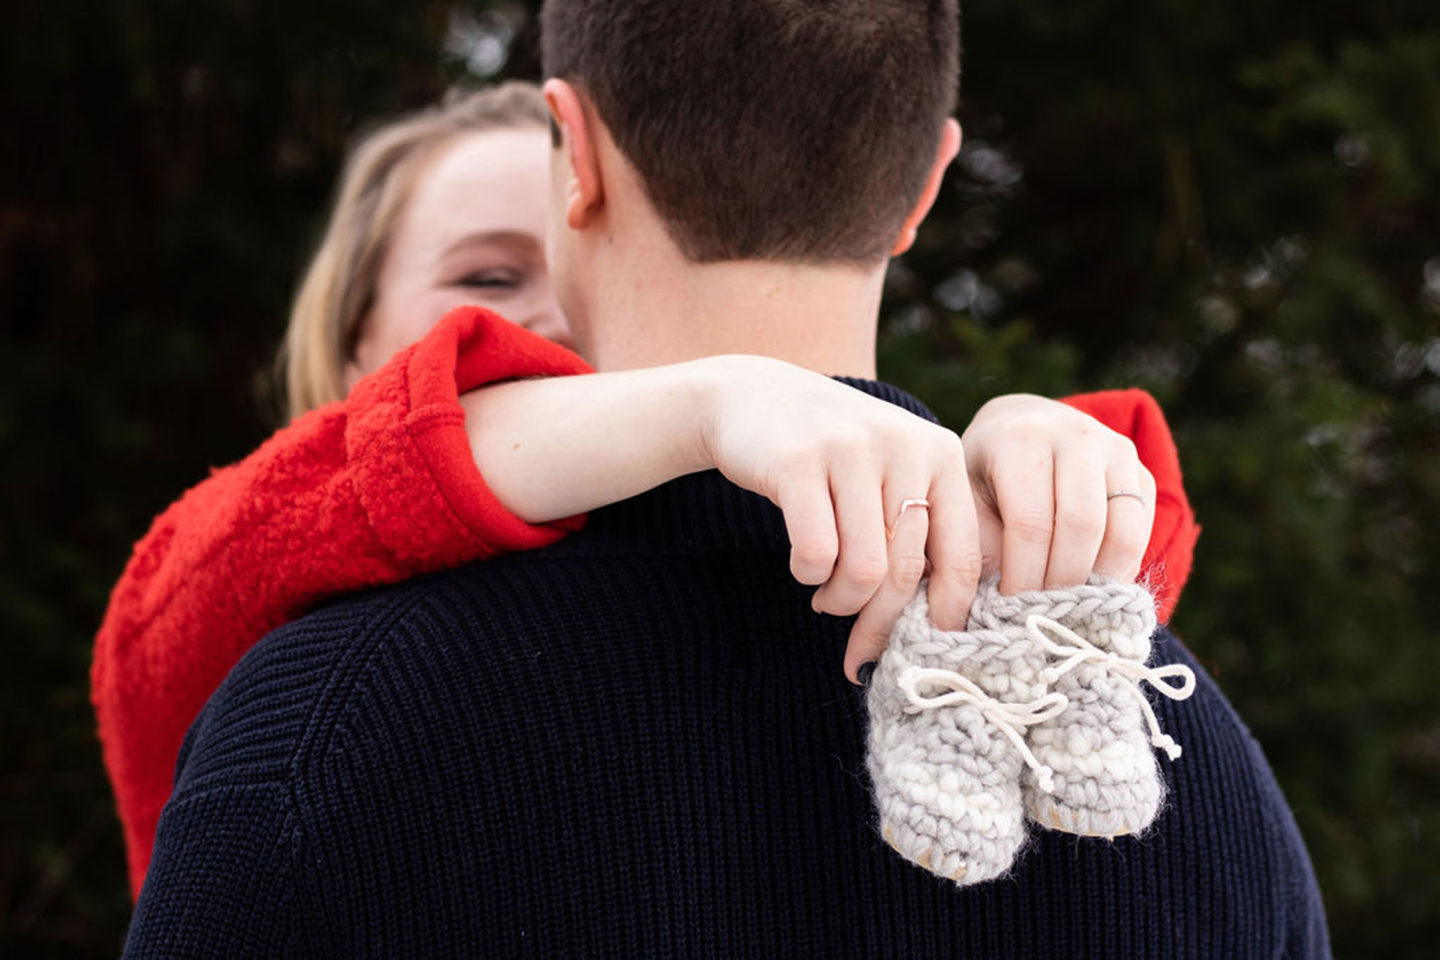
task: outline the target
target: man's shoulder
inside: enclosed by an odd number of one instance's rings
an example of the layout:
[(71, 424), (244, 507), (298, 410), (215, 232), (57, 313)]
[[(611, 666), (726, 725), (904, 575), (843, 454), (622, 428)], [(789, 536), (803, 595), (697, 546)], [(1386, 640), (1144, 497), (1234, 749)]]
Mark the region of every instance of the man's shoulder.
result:
[[(485, 645), (502, 636), (513, 638), (527, 627), (526, 610), (545, 609), (556, 589), (545, 550), (487, 561), (341, 597), (267, 634), (235, 665), (193, 723), (181, 752), (175, 790), (204, 789), (222, 782), (276, 782), (290, 780), (298, 768), (329, 749), (335, 727), (369, 697), (375, 675), (429, 669), (455, 645)], [(469, 680), (441, 671), (440, 678), (458, 684)]]
[(1305, 844), (1286, 799), (1261, 746), (1206, 667), (1167, 627), (1156, 633), (1153, 666), (1182, 663), (1193, 671), (1197, 679), (1193, 696), (1185, 701), (1151, 696), (1160, 726), (1184, 747), (1177, 761), (1159, 757), (1171, 794), (1156, 831), (1142, 839), (1144, 843), (1188, 851), (1206, 851), (1206, 857), (1189, 859), (1186, 867), (1202, 888), (1211, 889), (1233, 882), (1235, 869), (1246, 869), (1273, 881), (1265, 893), (1276, 898), (1269, 906), (1288, 923), (1309, 927), (1303, 935), (1312, 939), (1318, 951), (1325, 942), (1324, 914)]
[(367, 646), (367, 638), (382, 633), (413, 604), (404, 590), (391, 589), (349, 596), (280, 627), (263, 637), (240, 659), (211, 696), (188, 731), (180, 753), (175, 792), (198, 791), (233, 782), (280, 782), (288, 777), (298, 749), (338, 672)]

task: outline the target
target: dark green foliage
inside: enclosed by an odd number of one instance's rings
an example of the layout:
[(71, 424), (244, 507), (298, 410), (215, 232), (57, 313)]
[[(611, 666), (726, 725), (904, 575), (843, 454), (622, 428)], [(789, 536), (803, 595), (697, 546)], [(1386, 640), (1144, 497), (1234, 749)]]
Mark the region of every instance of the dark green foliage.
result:
[[(1268, 752), (1312, 849), (1340, 955), (1419, 955), (1439, 937), (1440, 655), (1429, 624), (1440, 622), (1440, 125), (1440, 20), (1427, 2), (1220, 4), (1186, 0), (974, 0), (965, 6), (964, 154), (917, 249), (892, 271), (882, 356), (886, 377), (914, 389), (957, 429), (988, 395), (1020, 389), (1051, 394), (1136, 383), (1154, 391), (1171, 415), (1205, 535), (1175, 626), (1218, 677)], [(427, 101), (465, 66), (443, 50), (452, 4), (188, 2), (45, 4), (25, 0), (6, 9), (0, 89), (7, 149), (0, 153), (0, 618), (9, 664), (0, 674), (0, 954), (113, 955), (128, 915), (118, 834), (93, 738), (86, 683), (90, 639), (129, 548), (156, 512), (214, 465), (242, 457), (275, 422), (258, 396), (301, 261), (313, 241), (346, 138), (365, 120)], [(509, 45), (508, 74), (533, 76), (536, 55), (524, 5), (510, 4), (480, 26)]]

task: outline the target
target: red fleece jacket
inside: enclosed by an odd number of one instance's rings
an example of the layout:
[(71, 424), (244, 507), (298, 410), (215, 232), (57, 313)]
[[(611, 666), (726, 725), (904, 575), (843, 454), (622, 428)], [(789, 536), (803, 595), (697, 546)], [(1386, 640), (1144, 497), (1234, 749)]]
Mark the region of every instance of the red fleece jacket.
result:
[[(104, 756), (124, 828), (132, 892), (142, 887), (160, 813), (168, 797), (181, 741), (202, 706), (239, 658), (262, 636), (333, 596), (512, 551), (541, 547), (580, 527), (582, 518), (531, 526), (503, 508), (476, 469), (457, 395), (480, 386), (521, 377), (571, 375), (590, 371), (576, 355), (477, 307), (452, 311), (424, 338), (356, 385), (349, 397), (297, 419), (237, 465), (219, 469), (161, 514), (137, 546), (112, 596), (96, 641), (91, 689)], [(1131, 438), (1158, 485), (1156, 520), (1144, 564), (1167, 618), (1189, 571), (1197, 528), (1184, 492), (1175, 447), (1156, 401), (1141, 390), (1078, 395), (1065, 401)]]

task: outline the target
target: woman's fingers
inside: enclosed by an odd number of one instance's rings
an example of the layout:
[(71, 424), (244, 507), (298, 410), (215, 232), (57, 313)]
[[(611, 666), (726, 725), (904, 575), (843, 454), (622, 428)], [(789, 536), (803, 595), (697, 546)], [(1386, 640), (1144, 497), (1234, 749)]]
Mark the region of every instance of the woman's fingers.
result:
[[(860, 611), (851, 632), (844, 660), (845, 675), (853, 682), (858, 682), (857, 671), (861, 664), (878, 659), (884, 651), (895, 623), (915, 593), (926, 568), (926, 543), (930, 525), (929, 510), (912, 497), (922, 481), (916, 479), (915, 484), (901, 487), (906, 496), (886, 493), (887, 515), (894, 518), (887, 550), (888, 571), (875, 593)], [(911, 505), (903, 506), (908, 498)]]
[(815, 592), (811, 606), (818, 612), (841, 616), (854, 615), (870, 600), (886, 576), (889, 567), (882, 497), (881, 472), (864, 463), (850, 462), (831, 470), (829, 483), (839, 538), (838, 554), (834, 574)]
[(1011, 449), (999, 468), (991, 471), (990, 482), (1003, 525), (1002, 538), (1000, 591), (1006, 595), (1043, 588), (1049, 561), (1055, 516), (1054, 465), (1053, 451), (1049, 445), (1028, 444)]
[(1107, 475), (1107, 519), (1104, 537), (1094, 563), (1094, 573), (1121, 582), (1131, 582), (1138, 576), (1152, 532), (1155, 510), (1156, 485), (1150, 471), (1137, 461), (1133, 465), (1113, 467)]
[(1054, 484), (1054, 526), (1044, 584), (1046, 590), (1082, 585), (1090, 576), (1107, 529), (1106, 473), (1104, 462), (1088, 449), (1077, 449), (1075, 444), (1061, 445), (1055, 455)]
[(881, 656), (895, 622), (913, 597), (924, 574), (930, 569), (932, 610), (938, 608), (937, 623), (947, 630), (963, 626), (978, 585), (982, 561), (974, 502), (963, 453), (953, 434), (936, 434), (920, 444), (893, 444), (884, 455), (873, 459), (842, 459), (833, 464), (829, 481), (839, 542), (838, 558), (832, 578), (817, 591), (812, 604), (817, 611), (839, 615), (858, 613), (844, 659), (845, 674), (854, 681), (860, 665)]
[(839, 545), (835, 516), (827, 474), (816, 464), (792, 470), (783, 475), (778, 482), (776, 501), (783, 513), (791, 547), (790, 560), (791, 573), (799, 583), (818, 586), (831, 578), (837, 561)]
[(930, 563), (929, 606), (932, 621), (942, 630), (963, 630), (982, 575), (983, 555), (975, 498), (964, 463), (963, 451), (957, 450), (957, 462), (946, 465), (934, 479), (930, 490), (929, 527), (926, 550)]

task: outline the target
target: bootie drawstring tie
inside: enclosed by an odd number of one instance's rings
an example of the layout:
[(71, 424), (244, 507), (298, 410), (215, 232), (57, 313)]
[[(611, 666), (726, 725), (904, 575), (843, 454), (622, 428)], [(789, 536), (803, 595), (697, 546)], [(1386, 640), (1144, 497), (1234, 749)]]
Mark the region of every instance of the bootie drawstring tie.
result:
[[(1024, 733), (1030, 726), (1057, 717), (1069, 706), (1069, 699), (1063, 694), (1054, 691), (1029, 702), (1010, 703), (993, 698), (969, 678), (953, 670), (908, 665), (897, 674), (896, 682), (915, 710), (935, 709), (955, 704), (969, 704), (975, 706), (986, 720), (1010, 740), (1036, 775), (1043, 790), (1053, 789), (1053, 770), (1038, 760), (1025, 742)], [(918, 689), (921, 685), (945, 688), (946, 692), (929, 696)]]
[[(1153, 709), (1139, 687), (1140, 682), (1146, 682), (1163, 695), (1175, 701), (1185, 700), (1193, 694), (1196, 686), (1196, 679), (1192, 670), (1183, 664), (1174, 664), (1153, 668), (1135, 660), (1098, 648), (1088, 640), (1054, 620), (1040, 615), (1032, 615), (1027, 618), (1026, 630), (1050, 655), (1062, 659), (1041, 672), (1041, 679), (1049, 684), (1084, 663), (1094, 663), (1132, 685), (1140, 702), (1150, 730), (1152, 744), (1165, 751), (1171, 760), (1181, 757), (1182, 748), (1170, 737), (1162, 732)], [(1068, 642), (1068, 646), (1054, 641), (1052, 635)], [(1178, 685), (1170, 683), (1170, 678), (1181, 678)]]

